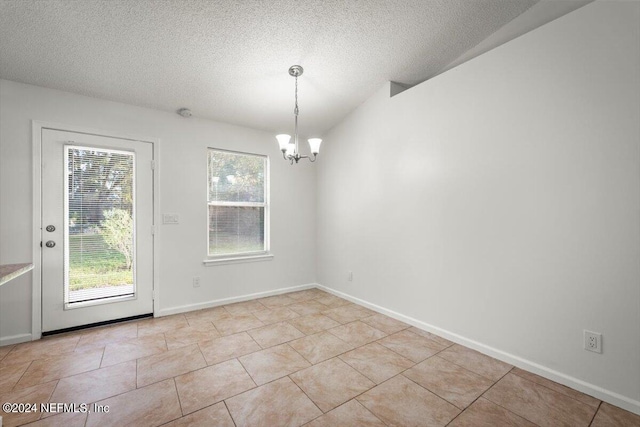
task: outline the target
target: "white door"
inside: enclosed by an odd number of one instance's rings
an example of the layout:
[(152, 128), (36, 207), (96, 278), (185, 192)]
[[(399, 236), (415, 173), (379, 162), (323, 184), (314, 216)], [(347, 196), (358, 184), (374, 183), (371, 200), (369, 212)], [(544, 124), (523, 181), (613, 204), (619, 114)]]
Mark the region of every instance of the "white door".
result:
[(153, 173), (152, 166), (153, 148), (151, 143), (49, 129), (42, 129), (42, 158), (42, 331), (47, 332), (153, 313)]

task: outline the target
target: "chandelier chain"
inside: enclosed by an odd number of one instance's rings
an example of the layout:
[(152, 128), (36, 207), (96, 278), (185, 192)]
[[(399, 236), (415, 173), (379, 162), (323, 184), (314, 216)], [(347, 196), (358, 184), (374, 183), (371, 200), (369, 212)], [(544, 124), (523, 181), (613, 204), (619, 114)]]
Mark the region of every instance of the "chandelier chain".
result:
[(298, 116), (299, 112), (298, 103), (298, 77), (296, 74), (295, 79), (295, 106), (294, 110), (295, 120), (295, 129), (294, 140), (295, 148), (294, 155), (298, 155), (299, 151), (298, 138)]
[(295, 103), (294, 114), (297, 116), (299, 112), (298, 103), (298, 78), (299, 77), (295, 76)]

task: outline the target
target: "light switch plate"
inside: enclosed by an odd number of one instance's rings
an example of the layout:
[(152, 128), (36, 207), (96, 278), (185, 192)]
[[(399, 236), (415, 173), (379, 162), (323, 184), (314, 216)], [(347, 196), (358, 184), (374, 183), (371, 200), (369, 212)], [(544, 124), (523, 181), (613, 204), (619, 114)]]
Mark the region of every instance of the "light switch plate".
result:
[(179, 224), (179, 214), (173, 213), (164, 213), (163, 216), (163, 224)]

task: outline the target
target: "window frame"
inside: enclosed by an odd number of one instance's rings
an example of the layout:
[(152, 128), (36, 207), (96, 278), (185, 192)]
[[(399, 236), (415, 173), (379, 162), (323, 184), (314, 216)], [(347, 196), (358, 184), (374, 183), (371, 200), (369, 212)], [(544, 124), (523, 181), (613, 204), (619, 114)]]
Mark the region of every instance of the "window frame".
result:
[[(212, 147), (207, 147), (206, 166), (206, 204), (207, 216), (206, 225), (207, 229), (206, 236), (206, 257), (203, 264), (222, 264), (240, 262), (259, 261), (272, 259), (273, 255), (270, 251), (270, 159), (268, 155), (231, 150)], [(209, 157), (211, 152), (218, 152), (243, 156), (258, 157), (264, 159), (264, 202), (219, 202), (209, 200), (211, 185), (209, 166)], [(209, 239), (210, 223), (210, 217), (209, 210), (210, 206), (243, 207), (260, 207), (264, 209), (264, 249), (259, 251), (243, 252), (237, 252), (225, 254), (210, 254), (210, 243)]]

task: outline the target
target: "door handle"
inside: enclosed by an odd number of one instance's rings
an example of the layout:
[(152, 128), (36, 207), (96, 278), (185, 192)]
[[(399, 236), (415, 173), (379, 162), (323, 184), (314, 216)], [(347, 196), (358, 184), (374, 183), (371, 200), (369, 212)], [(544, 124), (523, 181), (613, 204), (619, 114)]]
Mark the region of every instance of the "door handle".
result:
[(46, 247), (51, 248), (55, 247), (56, 243), (54, 241), (50, 240), (45, 243), (45, 245)]

